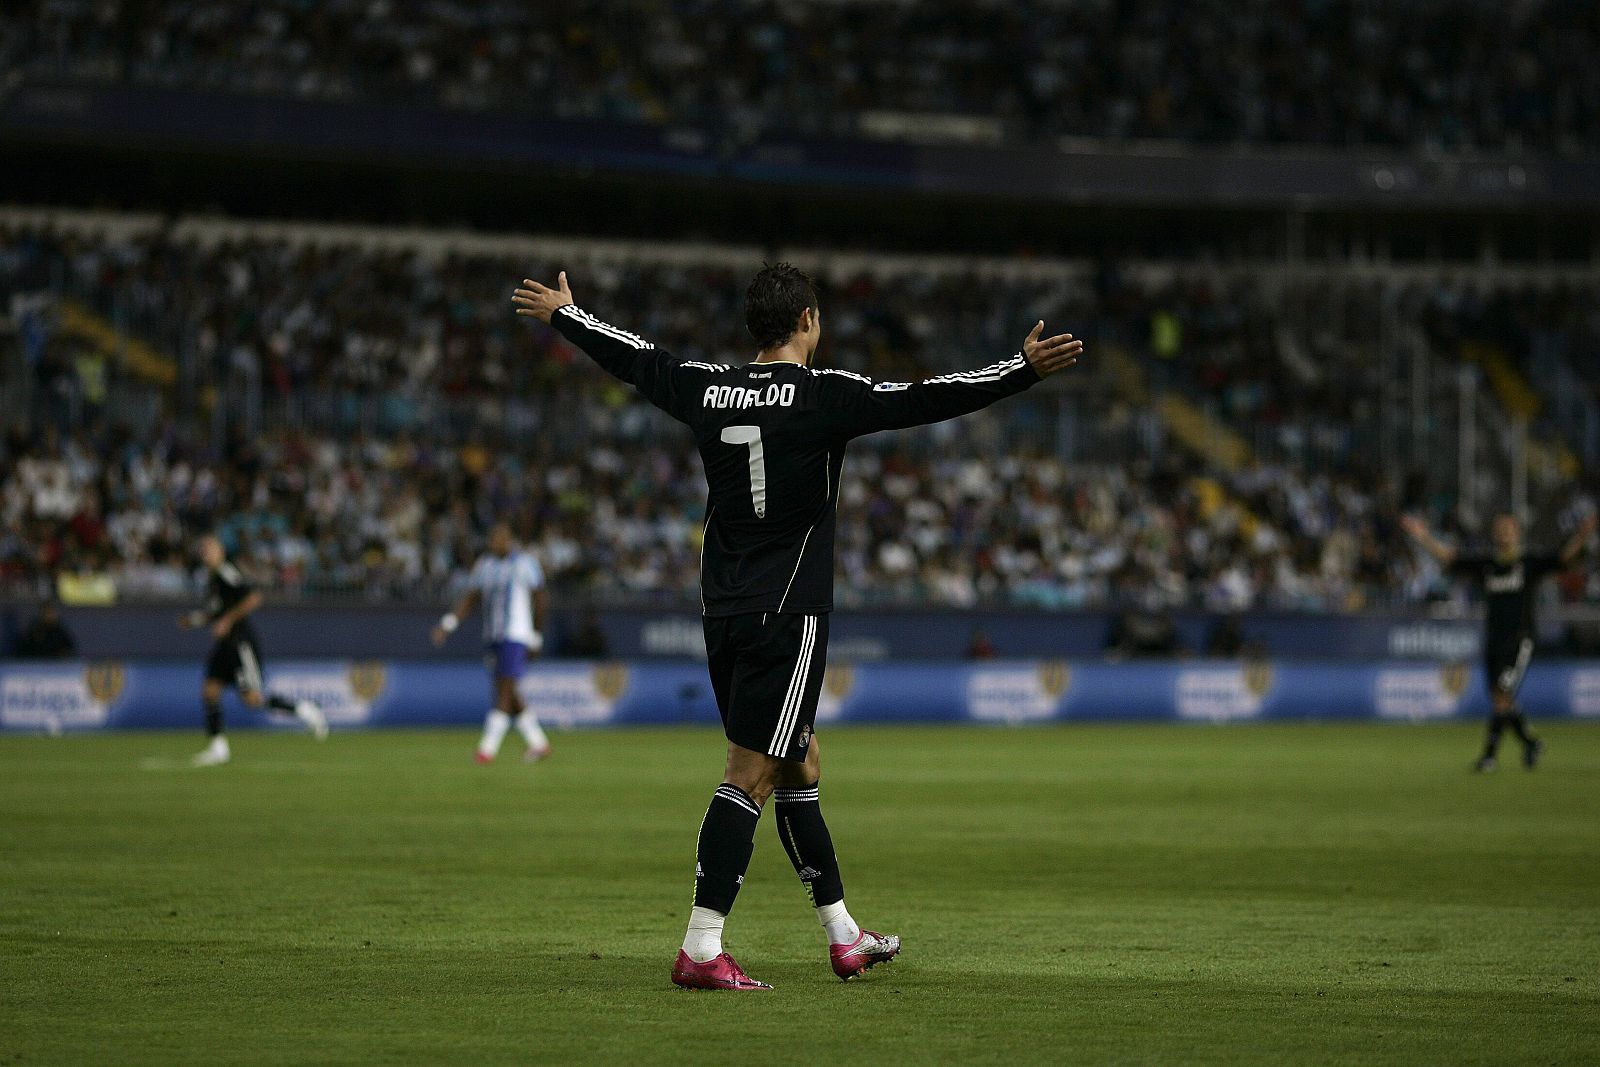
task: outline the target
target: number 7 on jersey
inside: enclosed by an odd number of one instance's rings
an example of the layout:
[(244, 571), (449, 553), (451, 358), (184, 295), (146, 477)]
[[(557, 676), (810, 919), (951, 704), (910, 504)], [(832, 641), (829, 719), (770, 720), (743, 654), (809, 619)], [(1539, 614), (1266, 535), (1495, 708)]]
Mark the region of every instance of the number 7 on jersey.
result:
[(722, 442), (735, 445), (747, 445), (752, 502), (756, 518), (764, 518), (766, 510), (766, 475), (764, 459), (764, 448), (759, 427), (748, 425), (726, 426), (721, 432), (720, 438)]

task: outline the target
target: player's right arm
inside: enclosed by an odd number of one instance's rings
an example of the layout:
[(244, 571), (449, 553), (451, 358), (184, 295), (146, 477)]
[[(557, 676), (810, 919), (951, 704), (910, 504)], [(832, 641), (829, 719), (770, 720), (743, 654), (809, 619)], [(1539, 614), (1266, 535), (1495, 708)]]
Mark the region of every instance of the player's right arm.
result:
[(1039, 320), (1025, 340), (1020, 352), (1006, 360), (977, 370), (943, 375), (913, 383), (876, 382), (845, 371), (823, 371), (823, 405), (841, 435), (848, 437), (938, 422), (973, 412), (1032, 387), (1048, 376), (1076, 364), (1084, 345), (1069, 333), (1041, 339), (1044, 322)]
[(433, 629), (431, 635), (432, 643), (439, 648), (459, 626), (462, 620), (470, 615), (481, 599), (483, 563), (481, 559), (474, 566), (469, 576), (469, 587), (458, 600), (453, 608), (442, 617)]
[(575, 305), (564, 270), (558, 277), (558, 288), (552, 289), (530, 279), (523, 279), (523, 287), (515, 290), (513, 300), (518, 316), (534, 317), (550, 325), (612, 375), (635, 388), (653, 404), (682, 421), (689, 396), (698, 396), (697, 387), (702, 388), (709, 365), (688, 363), (673, 358), (646, 339), (601, 320)]
[(1600, 525), (1600, 517), (1589, 513), (1578, 525), (1572, 536), (1563, 546), (1557, 556), (1557, 566), (1562, 569), (1572, 566), (1587, 550), (1591, 541)]
[(1409, 535), (1444, 567), (1449, 569), (1457, 562), (1458, 556), (1457, 550), (1439, 540), (1429, 529), (1424, 520), (1416, 516), (1406, 515), (1401, 518), (1401, 525), (1405, 532)]

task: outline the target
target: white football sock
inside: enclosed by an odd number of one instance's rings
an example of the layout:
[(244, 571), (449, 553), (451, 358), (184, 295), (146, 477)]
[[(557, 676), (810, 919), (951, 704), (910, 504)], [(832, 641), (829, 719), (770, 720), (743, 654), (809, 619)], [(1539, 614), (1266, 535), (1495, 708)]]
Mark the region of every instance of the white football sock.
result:
[(511, 717), (499, 709), (492, 709), (486, 717), (484, 731), (478, 749), (480, 754), (492, 758), (497, 754), (511, 723)]
[(695, 906), (691, 910), (688, 926), (682, 949), (694, 962), (703, 963), (715, 958), (722, 953), (721, 937), (726, 916), (711, 909)]
[(860, 937), (860, 929), (847, 910), (843, 900), (837, 902), (815, 908), (819, 922), (823, 927), (830, 944), (851, 945)]
[(549, 746), (549, 741), (538, 720), (532, 711), (526, 709), (516, 717), (514, 721), (519, 731), (530, 749), (542, 749)]

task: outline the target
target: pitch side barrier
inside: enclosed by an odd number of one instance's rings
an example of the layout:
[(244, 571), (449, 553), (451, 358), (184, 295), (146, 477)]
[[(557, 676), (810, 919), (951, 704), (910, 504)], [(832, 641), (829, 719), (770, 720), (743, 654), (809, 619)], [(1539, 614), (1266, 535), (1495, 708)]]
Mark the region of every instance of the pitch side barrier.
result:
[[(1269, 720), (1436, 720), (1483, 714), (1488, 707), (1479, 670), (1465, 666), (1394, 661), (1368, 664), (1198, 661), (1160, 664), (1038, 660), (981, 663), (913, 662), (834, 664), (827, 671), (817, 718), (821, 723), (984, 723), (1008, 725), (1068, 721), (1226, 722)], [(195, 728), (200, 722), (198, 665), (109, 661), (0, 665), (0, 729), (16, 732), (59, 732), (100, 729)], [(316, 660), (280, 662), (267, 672), (268, 688), (322, 704), (335, 728), (463, 726), (480, 722), (490, 696), (479, 664)], [(523, 697), (546, 723), (563, 728), (716, 723), (717, 715), (703, 667), (689, 662), (541, 662), (522, 681)], [(1522, 689), (1522, 705), (1537, 718), (1600, 718), (1600, 660), (1538, 662)], [(241, 727), (267, 724), (262, 716), (235, 714), (231, 723)]]
[[(982, 632), (1001, 656), (1012, 659), (1096, 659), (1104, 652), (1114, 617), (1109, 610), (1050, 612), (1007, 610), (955, 611), (854, 609), (835, 612), (831, 621), (830, 656), (842, 662), (964, 659), (975, 635)], [(1320, 614), (1256, 611), (1239, 616), (1240, 638), (1271, 660), (1342, 660), (1358, 663), (1395, 659), (1474, 661), (1481, 656), (1482, 622), (1474, 618), (1437, 619), (1415, 614)], [(472, 644), (465, 636), (443, 649), (435, 649), (426, 638), (445, 604), (423, 606), (268, 605), (252, 616), (266, 661), (316, 659), (452, 662)], [(179, 632), (173, 624), (177, 607), (164, 604), (69, 608), (62, 613), (84, 659), (202, 661), (211, 640), (206, 631)], [(704, 632), (700, 613), (671, 609), (601, 609), (593, 614), (611, 658), (627, 660), (667, 657), (705, 660)], [(1218, 618), (1203, 612), (1181, 611), (1173, 615), (1179, 647), (1194, 653), (1205, 647)], [(546, 632), (551, 652), (563, 657), (583, 620), (582, 612), (557, 608)], [(0, 656), (34, 613), (32, 605), (0, 603)]]

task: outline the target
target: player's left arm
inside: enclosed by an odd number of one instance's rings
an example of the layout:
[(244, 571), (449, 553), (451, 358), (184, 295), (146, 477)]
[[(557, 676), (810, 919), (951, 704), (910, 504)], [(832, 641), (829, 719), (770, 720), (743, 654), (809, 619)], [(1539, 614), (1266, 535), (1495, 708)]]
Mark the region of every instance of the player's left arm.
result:
[(553, 289), (530, 279), (523, 279), (523, 287), (514, 290), (513, 303), (519, 316), (532, 317), (551, 326), (613, 376), (635, 387), (653, 404), (682, 421), (686, 398), (696, 383), (687, 379), (704, 376), (704, 368), (675, 359), (641, 336), (601, 320), (576, 305), (564, 271), (558, 275), (558, 286)]
[(833, 412), (839, 433), (851, 437), (881, 431), (934, 423), (974, 412), (1036, 385), (1046, 377), (1075, 365), (1083, 350), (1083, 342), (1066, 333), (1043, 339), (1042, 319), (1031, 330), (1018, 354), (990, 366), (909, 383), (878, 382), (845, 372), (822, 372), (823, 380), (834, 397), (825, 399), (825, 406)]

